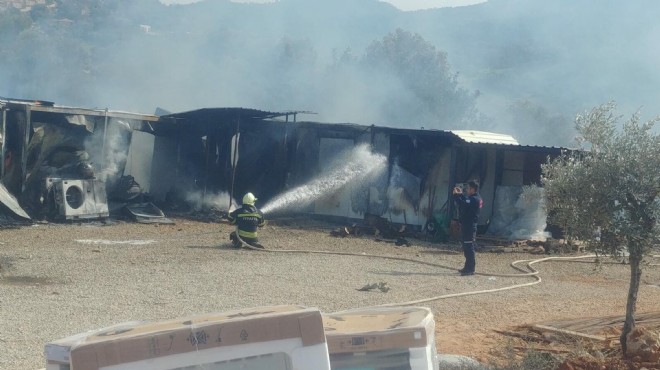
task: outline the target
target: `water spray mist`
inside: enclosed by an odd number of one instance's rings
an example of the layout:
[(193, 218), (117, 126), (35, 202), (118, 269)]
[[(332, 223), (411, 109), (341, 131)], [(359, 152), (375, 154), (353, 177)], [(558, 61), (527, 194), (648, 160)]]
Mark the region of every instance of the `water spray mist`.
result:
[(275, 211), (299, 209), (308, 205), (322, 196), (336, 192), (347, 184), (358, 184), (378, 175), (386, 168), (387, 160), (384, 155), (372, 153), (368, 144), (362, 144), (339, 155), (329, 170), (321, 174), (315, 179), (308, 183), (290, 190), (274, 198), (261, 209), (263, 213), (271, 213)]

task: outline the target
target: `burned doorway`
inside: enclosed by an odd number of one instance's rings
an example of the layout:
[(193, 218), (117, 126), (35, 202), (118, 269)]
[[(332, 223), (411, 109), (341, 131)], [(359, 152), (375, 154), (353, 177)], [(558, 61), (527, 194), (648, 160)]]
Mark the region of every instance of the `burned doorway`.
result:
[(390, 153), (389, 160), (388, 201), (387, 217), (393, 222), (412, 225), (422, 226), (437, 213), (446, 212), (447, 202), (447, 190), (449, 186), (450, 176), (451, 142), (448, 138), (438, 134), (391, 134), (390, 139)]

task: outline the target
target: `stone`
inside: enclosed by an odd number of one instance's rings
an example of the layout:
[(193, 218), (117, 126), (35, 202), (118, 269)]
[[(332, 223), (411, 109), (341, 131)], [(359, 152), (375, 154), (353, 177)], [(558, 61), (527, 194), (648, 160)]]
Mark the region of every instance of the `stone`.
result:
[(544, 254), (546, 252), (545, 248), (541, 246), (538, 246), (529, 251), (532, 254)]
[(636, 327), (628, 334), (627, 341), (627, 357), (637, 359), (638, 357), (640, 362), (647, 362), (656, 363), (660, 362), (660, 333), (648, 329), (644, 327)]
[(485, 370), (488, 369), (476, 360), (470, 357), (448, 354), (438, 354), (437, 357), (440, 369), (453, 370)]

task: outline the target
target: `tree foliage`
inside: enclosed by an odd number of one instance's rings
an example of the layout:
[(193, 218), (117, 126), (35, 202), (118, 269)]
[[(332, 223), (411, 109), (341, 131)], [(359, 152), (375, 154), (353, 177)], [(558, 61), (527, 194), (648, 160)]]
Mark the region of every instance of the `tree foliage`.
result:
[(658, 119), (643, 123), (639, 123), (639, 117), (635, 115), (618, 130), (617, 123), (620, 118), (614, 114), (614, 104), (610, 103), (599, 107), (584, 115), (577, 115), (576, 124), (581, 150), (560, 157), (554, 162), (544, 166), (544, 182), (549, 210), (552, 218), (570, 234), (581, 239), (593, 241), (594, 232), (600, 229), (603, 237), (595, 242), (611, 252), (621, 252), (622, 247), (644, 247), (639, 252), (644, 253), (653, 245), (653, 241), (659, 234), (657, 221), (659, 209), (658, 196), (660, 191), (660, 136), (651, 129)]
[[(615, 114), (614, 103), (608, 103), (576, 117), (576, 128), (579, 134), (580, 151), (575, 151), (564, 155), (543, 167), (543, 180), (549, 214), (553, 221), (564, 228), (569, 235), (589, 242), (593, 246), (614, 254), (629, 253), (631, 279), (626, 312), (626, 323), (621, 339), (625, 350), (625, 336), (634, 326), (635, 305), (644, 258), (655, 246), (660, 235), (658, 222), (660, 212), (660, 135), (652, 129), (658, 118), (641, 124), (638, 114), (634, 115), (618, 129), (620, 117)], [(600, 230), (600, 237), (594, 238), (596, 230)]]
[[(398, 29), (384, 37), (381, 41), (375, 41), (368, 46), (365, 56), (362, 61), (365, 71), (387, 74), (394, 77), (400, 82), (403, 89), (399, 95), (394, 95), (390, 101), (385, 102), (385, 108), (391, 117), (401, 120), (406, 118), (415, 117), (423, 124), (446, 128), (450, 126), (456, 126), (473, 116), (476, 96), (465, 89), (460, 87), (458, 81), (458, 74), (451, 72), (446, 52), (439, 50), (420, 35), (403, 30)], [(409, 100), (401, 98), (407, 93), (411, 95)]]

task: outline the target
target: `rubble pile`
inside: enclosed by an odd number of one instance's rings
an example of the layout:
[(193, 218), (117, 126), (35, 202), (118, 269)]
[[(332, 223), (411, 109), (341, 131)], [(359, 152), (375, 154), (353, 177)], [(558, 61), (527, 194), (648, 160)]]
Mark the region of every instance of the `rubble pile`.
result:
[(186, 217), (196, 221), (209, 222), (219, 222), (227, 219), (227, 211), (223, 210), (213, 207), (208, 207), (210, 208), (194, 209), (190, 210), (189, 212), (185, 213)]
[(9, 214), (3, 213), (3, 210), (0, 209), (0, 229), (14, 228), (22, 226), (26, 226), (32, 224), (28, 221), (19, 219), (13, 217)]
[(629, 334), (627, 344), (629, 349), (625, 357), (623, 355), (619, 340), (625, 317), (618, 316), (611, 317), (576, 319), (520, 326), (509, 330), (495, 330), (499, 334), (512, 338), (512, 347), (516, 352), (523, 353), (531, 350), (552, 355), (560, 362), (559, 370), (588, 369), (611, 369), (615, 370), (644, 369), (660, 369), (660, 312), (637, 314), (636, 321), (638, 326)]
[(374, 236), (376, 241), (393, 243), (397, 246), (411, 246), (411, 243), (404, 237), (410, 234), (407, 230), (406, 225), (398, 226), (381, 217), (369, 214), (365, 214), (364, 222), (361, 224), (354, 223), (349, 226), (343, 226), (335, 229), (330, 232), (331, 235), (337, 237), (344, 237), (353, 236), (357, 237), (365, 235)]
[(647, 362), (660, 364), (660, 331), (653, 331), (645, 327), (635, 327), (627, 338), (627, 356), (637, 362)]

